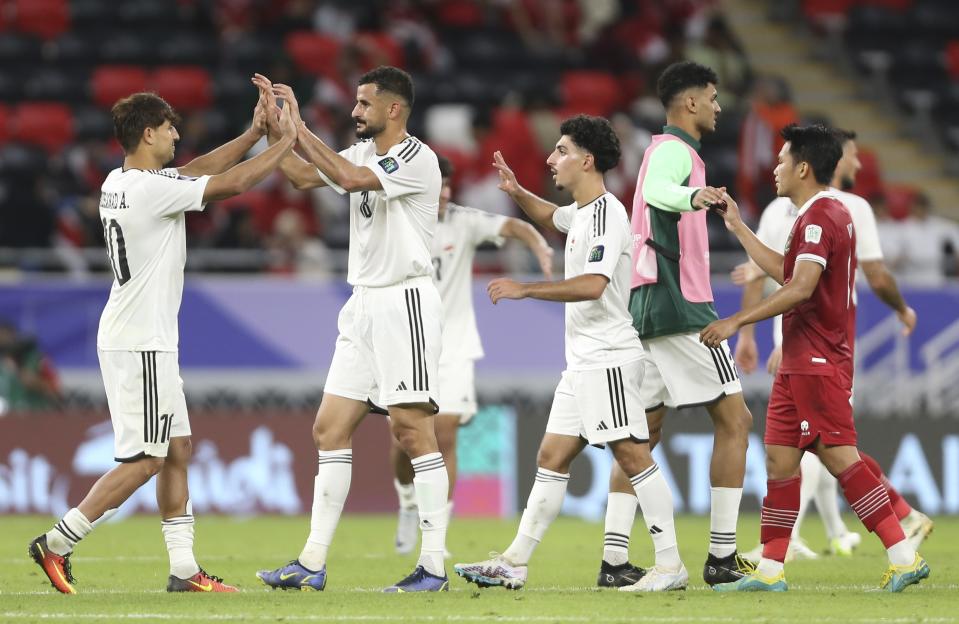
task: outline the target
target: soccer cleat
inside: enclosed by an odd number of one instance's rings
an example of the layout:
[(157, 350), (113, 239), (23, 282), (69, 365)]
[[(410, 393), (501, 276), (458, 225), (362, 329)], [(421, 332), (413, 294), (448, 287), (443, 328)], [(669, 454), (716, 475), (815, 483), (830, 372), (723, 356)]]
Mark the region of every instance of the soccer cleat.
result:
[(793, 537), (790, 540), (785, 559), (785, 562), (804, 560), (814, 560), (819, 558), (819, 555), (811, 549), (808, 546), (801, 537)]
[(758, 564), (762, 557), (763, 546), (760, 542), (756, 547), (749, 551), (742, 553), (741, 557), (750, 563), (754, 566)]
[(687, 588), (689, 577), (685, 566), (681, 564), (680, 568), (674, 571), (670, 571), (662, 569), (656, 566), (647, 570), (645, 575), (637, 582), (631, 585), (619, 587), (619, 591), (628, 592), (659, 592), (680, 590), (684, 590)]
[(400, 593), (449, 591), (449, 583), (448, 578), (445, 574), (441, 577), (430, 573), (422, 566), (418, 565), (410, 575), (393, 585), (384, 589), (382, 593)]
[(840, 556), (851, 556), (856, 548), (861, 542), (861, 537), (859, 533), (853, 532), (847, 532), (841, 536), (837, 537), (830, 540), (829, 550), (832, 554)]
[(49, 550), (45, 533), (33, 540), (29, 545), (28, 553), (31, 557), (42, 569), (53, 587), (60, 592), (66, 594), (77, 594), (73, 584), (76, 582), (72, 574), (70, 555), (58, 555)]
[(709, 553), (704, 565), (703, 578), (708, 585), (735, 582), (751, 572), (755, 569), (755, 564), (750, 560), (734, 551), (731, 555), (721, 558)]
[(312, 571), (301, 565), (297, 559), (273, 571), (263, 570), (259, 571), (255, 574), (263, 583), (275, 589), (277, 588), (285, 590), (292, 589), (298, 589), (302, 591), (322, 591), (325, 587), (327, 579), (327, 573), (325, 564), (320, 571)]
[(900, 592), (910, 585), (919, 583), (922, 580), (929, 577), (930, 573), (930, 568), (924, 559), (917, 552), (913, 563), (908, 566), (898, 566), (891, 564), (881, 579), (879, 589), (885, 591), (896, 593)]
[(514, 565), (497, 553), (490, 553), (490, 559), (473, 563), (460, 563), (454, 565), (454, 571), (458, 575), (482, 588), (493, 586), (502, 586), (508, 589), (519, 590), (526, 584), (528, 569), (526, 565), (518, 566)]
[(919, 545), (933, 532), (934, 525), (933, 521), (923, 513), (913, 509), (900, 523), (907, 538), (914, 549), (918, 549)]
[(621, 587), (637, 583), (646, 573), (644, 569), (627, 562), (617, 565), (613, 565), (603, 560), (601, 564), (601, 568), (598, 575), (597, 586), (602, 587)]
[(395, 549), (398, 554), (410, 554), (415, 548), (419, 538), (419, 516), (417, 507), (399, 509), (396, 535), (395, 540)]
[(760, 591), (779, 592), (784, 592), (789, 589), (782, 571), (775, 577), (768, 577), (762, 576), (758, 571), (754, 570), (753, 571), (734, 582), (713, 585), (712, 590), (719, 592), (756, 592)]
[(169, 575), (166, 592), (198, 592), (221, 593), (235, 593), (239, 591), (236, 587), (226, 584), (221, 578), (208, 574), (201, 568), (197, 573), (188, 579), (181, 579), (173, 575)]

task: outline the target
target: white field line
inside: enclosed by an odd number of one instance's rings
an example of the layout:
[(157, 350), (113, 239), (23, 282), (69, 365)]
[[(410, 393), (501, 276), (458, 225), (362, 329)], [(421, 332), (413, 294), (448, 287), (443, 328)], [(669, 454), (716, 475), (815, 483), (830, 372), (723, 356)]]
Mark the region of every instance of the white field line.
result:
[[(218, 622), (223, 621), (253, 621), (274, 622), (278, 620), (300, 622), (364, 622), (379, 621), (402, 622), (534, 622), (591, 622), (596, 619), (591, 616), (516, 616), (494, 615), (459, 615), (441, 616), (415, 615), (281, 615), (202, 614), (192, 613), (188, 618), (192, 621)], [(58, 613), (33, 614), (14, 612), (2, 612), (0, 617), (12, 619), (66, 620), (181, 620), (185, 617), (181, 614), (156, 613), (96, 614)], [(913, 624), (918, 621), (927, 624), (949, 624), (957, 622), (956, 618), (918, 618), (912, 617), (888, 618), (818, 618), (820, 622), (843, 624)], [(742, 622), (740, 617), (690, 616), (648, 617), (632, 614), (622, 619), (632, 622), (648, 622), (668, 624), (684, 622), (721, 623)], [(798, 617), (792, 619), (776, 617), (778, 621), (801, 621), (805, 618)]]

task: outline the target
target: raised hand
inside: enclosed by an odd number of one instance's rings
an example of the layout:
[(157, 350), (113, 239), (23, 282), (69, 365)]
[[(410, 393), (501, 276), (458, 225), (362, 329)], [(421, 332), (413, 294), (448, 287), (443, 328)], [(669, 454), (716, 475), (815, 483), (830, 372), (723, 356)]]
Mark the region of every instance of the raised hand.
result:
[(503, 299), (522, 299), (526, 297), (523, 291), (523, 285), (509, 278), (498, 278), (491, 281), (488, 286), (488, 292), (490, 299), (494, 305)]
[(707, 186), (699, 190), (695, 195), (692, 201), (693, 207), (697, 209), (713, 209), (714, 207), (721, 206), (724, 198), (725, 191), (724, 187), (718, 188)]
[(279, 122), (280, 110), (276, 103), (276, 99), (272, 91), (272, 83), (263, 75), (255, 73), (251, 81), (257, 88), (259, 92), (259, 100), (257, 106), (262, 108), (269, 135), (277, 137), (282, 133), (279, 126)]
[(498, 188), (503, 191), (510, 194), (517, 192), (520, 188), (514, 173), (505, 161), (500, 151), (497, 150), (493, 155), (495, 161), (491, 164), (499, 172), (500, 181)]
[(283, 137), (288, 138), (296, 139), (298, 132), (297, 124), (293, 121), (293, 106), (286, 102), (282, 109), (279, 120), (279, 126)]
[(300, 125), (302, 120), (298, 103), (291, 87), (280, 83), (272, 84), (272, 91), (273, 95), (284, 100), (284, 108), (289, 106), (291, 115), (295, 124)]
[(734, 232), (739, 227), (743, 225), (743, 223), (740, 212), (738, 208), (738, 204), (726, 193), (724, 188), (721, 199), (725, 204), (724, 208), (721, 212), (716, 210), (722, 216), (725, 225), (728, 230)]

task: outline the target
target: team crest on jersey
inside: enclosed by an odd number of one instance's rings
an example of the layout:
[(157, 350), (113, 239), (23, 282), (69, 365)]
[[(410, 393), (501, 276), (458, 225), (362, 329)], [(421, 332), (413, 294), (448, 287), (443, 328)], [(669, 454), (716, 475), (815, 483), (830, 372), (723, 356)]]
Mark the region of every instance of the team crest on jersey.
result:
[(391, 174), (399, 168), (397, 161), (392, 157), (388, 157), (381, 159), (378, 163), (383, 169), (387, 174)]
[(597, 262), (602, 260), (604, 255), (604, 245), (597, 245), (591, 249), (588, 260), (590, 262)]
[(822, 227), (814, 224), (810, 224), (805, 227), (804, 234), (805, 242), (816, 244), (820, 244), (822, 233)]

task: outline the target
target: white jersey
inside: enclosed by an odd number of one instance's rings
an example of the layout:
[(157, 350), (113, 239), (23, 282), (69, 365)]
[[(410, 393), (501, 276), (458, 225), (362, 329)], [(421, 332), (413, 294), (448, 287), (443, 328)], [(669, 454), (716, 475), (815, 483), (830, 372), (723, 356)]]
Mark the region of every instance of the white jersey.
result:
[[(376, 154), (376, 145), (372, 139), (362, 140), (339, 153), (354, 165), (369, 168), (381, 182), (382, 190), (355, 192), (350, 194), (350, 237), (347, 281), (353, 286), (384, 287), (415, 277), (431, 275), (430, 243), (436, 226), (441, 180), (436, 154), (427, 146), (411, 135), (381, 155)], [(320, 171), (321, 176), (331, 188), (342, 194), (347, 192)]]
[(475, 360), (484, 356), (474, 312), (472, 293), (472, 266), (476, 248), (486, 242), (501, 246), (505, 239), (499, 234), (508, 217), (457, 205), (450, 202), (444, 217), (438, 223), (432, 242), (433, 278), (441, 297), (443, 305), (443, 345), (441, 357), (441, 367), (444, 362), (459, 362), (465, 360)]
[[(874, 212), (866, 199), (854, 194), (830, 187), (829, 192), (842, 202), (849, 212), (856, 232), (856, 253), (859, 263), (884, 259)], [(782, 252), (785, 248), (789, 235), (798, 216), (798, 210), (788, 197), (777, 197), (763, 211), (756, 234), (761, 241), (772, 249)], [(774, 338), (777, 345), (781, 344), (781, 316), (776, 316), (774, 322)], [(855, 304), (856, 295), (854, 290), (853, 295)]]
[(109, 173), (101, 188), (99, 212), (103, 224), (107, 250), (115, 279), (99, 324), (97, 347), (104, 351), (178, 351), (178, 313), (182, 296), (186, 255), (185, 212), (203, 210), (202, 198), (210, 176), (195, 178), (180, 175), (175, 167), (161, 170), (115, 169)]
[(565, 253), (565, 276), (567, 280), (586, 274), (605, 275), (610, 281), (598, 300), (565, 303), (565, 341), (567, 370), (586, 370), (616, 367), (643, 358), (644, 351), (627, 308), (631, 276), (632, 233), (625, 208), (615, 196), (608, 192), (583, 207), (572, 204), (557, 209), (553, 215), (553, 222), (558, 230), (567, 234)]

